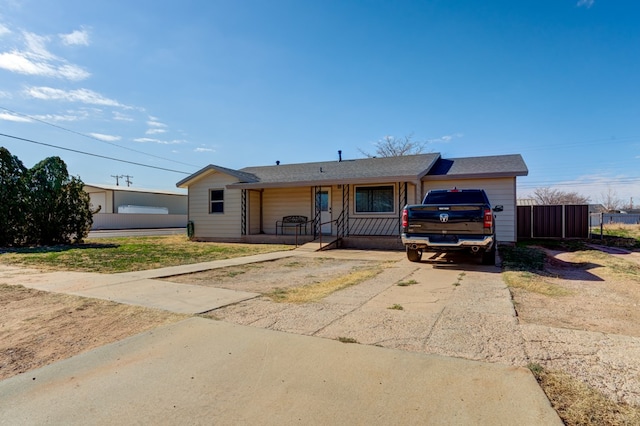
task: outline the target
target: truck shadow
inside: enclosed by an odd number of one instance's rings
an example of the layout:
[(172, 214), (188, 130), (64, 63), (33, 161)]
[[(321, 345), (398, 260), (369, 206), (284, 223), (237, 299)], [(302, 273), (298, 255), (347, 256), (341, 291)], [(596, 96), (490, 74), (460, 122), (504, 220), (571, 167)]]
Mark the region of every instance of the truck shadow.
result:
[(490, 273), (501, 273), (502, 271), (500, 267), (492, 265), (486, 265), (482, 264), (482, 255), (470, 255), (466, 253), (451, 252), (445, 253), (427, 253), (429, 252), (423, 254), (422, 258), (420, 263), (432, 265), (433, 268), (440, 269), (467, 271), (476, 271)]
[[(440, 269), (467, 271), (476, 271), (488, 273), (502, 273), (503, 270), (501, 266), (485, 265), (482, 264), (481, 256), (475, 256), (463, 253), (453, 252), (440, 254), (438, 253), (424, 253), (420, 263), (432, 265), (433, 268)], [(548, 256), (544, 269), (539, 271), (529, 270), (529, 272), (544, 277), (550, 276), (575, 281), (600, 282), (604, 281), (602, 278), (590, 272), (590, 270), (604, 266), (597, 263), (587, 262), (569, 262), (552, 256)], [(497, 262), (500, 265), (501, 261), (498, 257)]]

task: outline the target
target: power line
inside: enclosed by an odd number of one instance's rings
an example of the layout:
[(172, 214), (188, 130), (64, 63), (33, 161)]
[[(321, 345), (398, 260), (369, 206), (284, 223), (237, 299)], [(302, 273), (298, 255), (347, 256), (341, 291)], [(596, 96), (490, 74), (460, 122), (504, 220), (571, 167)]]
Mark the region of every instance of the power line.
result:
[(37, 141), (6, 134), (0, 132), (0, 136), (1, 136), (22, 141), (55, 148), (63, 150), (104, 159), (125, 163), (139, 166), (149, 168), (177, 173), (186, 174), (191, 174), (187, 172), (154, 166), (136, 162), (95, 154), (73, 149), (69, 148), (62, 147), (55, 145)]
[(133, 152), (145, 155), (166, 161), (194, 167), (198, 167), (195, 165), (186, 163), (152, 154), (124, 146), (111, 142), (80, 132), (36, 118), (27, 114), (21, 113), (2, 106), (0, 108), (13, 114), (27, 118), (50, 126), (55, 128), (93, 140), (110, 145)]

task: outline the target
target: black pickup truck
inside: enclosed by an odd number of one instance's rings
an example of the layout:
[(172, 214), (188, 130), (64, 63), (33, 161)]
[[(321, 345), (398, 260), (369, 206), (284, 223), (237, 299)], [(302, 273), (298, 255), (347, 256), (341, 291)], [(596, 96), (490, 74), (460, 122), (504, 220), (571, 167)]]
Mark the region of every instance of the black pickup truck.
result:
[(419, 262), (423, 252), (467, 251), (476, 254), (482, 254), (482, 264), (495, 264), (495, 252), (496, 244), (494, 216), (493, 212), (500, 212), (504, 207), (499, 205), (492, 208), (484, 189), (454, 189), (448, 190), (431, 190), (426, 194), (422, 204), (405, 206), (402, 216), (402, 231), (401, 238), (406, 250), (408, 259), (413, 262)]

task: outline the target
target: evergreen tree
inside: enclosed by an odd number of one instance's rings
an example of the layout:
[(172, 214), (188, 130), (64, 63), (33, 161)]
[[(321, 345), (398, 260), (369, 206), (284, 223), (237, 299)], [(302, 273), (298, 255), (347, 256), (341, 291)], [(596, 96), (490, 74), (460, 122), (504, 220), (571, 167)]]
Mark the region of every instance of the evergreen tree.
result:
[(0, 146), (0, 246), (8, 246), (19, 245), (24, 242), (27, 216), (26, 207), (27, 207), (26, 200), (27, 189), (24, 179), (27, 170), (19, 159), (11, 154), (6, 148)]
[(2, 200), (0, 212), (0, 246), (67, 244), (73, 242), (81, 242), (87, 235), (93, 222), (89, 196), (83, 189), (84, 183), (78, 178), (69, 176), (66, 164), (58, 157), (50, 157), (41, 161), (28, 171), (17, 158), (4, 148), (0, 148), (0, 195)]

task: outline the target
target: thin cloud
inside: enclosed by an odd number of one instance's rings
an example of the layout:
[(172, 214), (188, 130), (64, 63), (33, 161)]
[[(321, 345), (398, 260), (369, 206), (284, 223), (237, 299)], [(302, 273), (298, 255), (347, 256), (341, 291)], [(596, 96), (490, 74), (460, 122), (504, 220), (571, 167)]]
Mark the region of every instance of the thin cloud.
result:
[(182, 144), (186, 142), (183, 140), (176, 140), (168, 141), (152, 138), (137, 138), (132, 140), (134, 140), (134, 142), (143, 143), (154, 143), (164, 145), (169, 145)]
[(145, 134), (149, 135), (158, 134), (162, 134), (167, 132), (167, 130), (166, 129), (158, 128), (151, 128), (146, 131)]
[(588, 8), (592, 7), (595, 1), (596, 0), (578, 0), (577, 5), (579, 7), (584, 7)]
[(0, 37), (11, 33), (11, 30), (7, 27), (1, 24), (0, 25)]
[(162, 134), (167, 132), (166, 128), (168, 127), (167, 125), (159, 121), (159, 119), (155, 117), (151, 116), (150, 116), (148, 121), (147, 122), (148, 127), (149, 125), (149, 129), (144, 133), (148, 135)]
[(129, 108), (131, 108), (122, 104), (115, 100), (107, 98), (94, 91), (87, 89), (79, 89), (67, 91), (61, 89), (57, 89), (49, 87), (30, 87), (25, 90), (25, 94), (30, 97), (43, 100), (52, 100), (72, 102), (79, 102), (87, 104), (96, 105)]
[(1, 114), (0, 112), (0, 120), (15, 122), (32, 122), (32, 120), (26, 117), (15, 115), (10, 113), (6, 113), (2, 112)]
[(34, 115), (33, 118), (43, 121), (50, 122), (66, 122), (77, 121), (86, 118), (88, 114), (86, 113), (72, 113), (68, 114), (52, 114), (38, 115)]
[[(81, 67), (56, 56), (47, 49), (47, 45), (50, 41), (49, 37), (23, 31), (22, 36), (25, 47), (23, 50), (15, 49), (0, 53), (0, 68), (16, 73), (23, 74), (65, 79), (75, 81), (85, 80), (91, 74)], [(6, 35), (7, 28), (4, 26)]]
[(167, 125), (163, 123), (158, 121), (157, 119), (150, 117), (150, 119), (151, 120), (147, 121), (147, 125), (151, 127), (162, 128), (168, 127), (167, 126)]
[(70, 46), (78, 45), (85, 46), (89, 46), (89, 33), (84, 29), (80, 30), (76, 30), (68, 34), (59, 34), (59, 38), (61, 39), (63, 44)]
[(98, 133), (88, 133), (88, 135), (100, 140), (110, 142), (118, 141), (122, 138), (120, 136), (110, 135)]
[(463, 133), (454, 133), (456, 134), (446, 135), (442, 136), (438, 138), (428, 139), (427, 142), (430, 143), (448, 143), (455, 139), (463, 137)]
[(121, 113), (117, 111), (113, 111), (113, 119), (115, 120), (129, 122), (133, 122), (134, 120), (133, 118), (127, 115)]
[(214, 152), (215, 150), (210, 148), (198, 147), (199, 148), (195, 148), (194, 151), (195, 152), (201, 153), (202, 152)]

